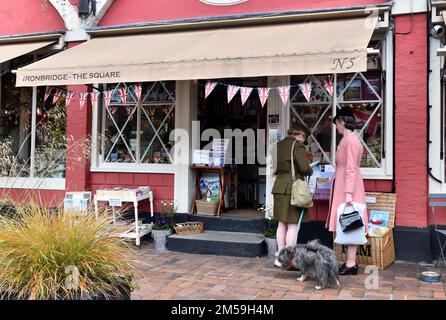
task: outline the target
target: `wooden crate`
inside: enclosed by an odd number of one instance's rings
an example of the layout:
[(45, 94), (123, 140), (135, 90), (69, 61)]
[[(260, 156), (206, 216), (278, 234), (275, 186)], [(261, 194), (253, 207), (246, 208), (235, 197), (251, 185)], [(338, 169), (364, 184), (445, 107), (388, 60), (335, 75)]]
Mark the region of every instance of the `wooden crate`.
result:
[[(368, 242), (364, 245), (358, 246), (357, 255), (356, 253), (358, 266), (365, 267), (371, 265), (377, 266), (381, 271), (388, 267), (395, 259), (395, 254), (393, 233), (393, 229), (389, 229), (382, 237), (373, 237), (367, 236)], [(334, 249), (339, 262), (342, 263), (346, 261), (347, 246), (334, 243)]]
[[(365, 192), (367, 204), (367, 211), (372, 210), (389, 211), (389, 222), (388, 226), (393, 229), (395, 225), (396, 197), (396, 194), (392, 193), (387, 193)], [(367, 200), (371, 200), (375, 200), (375, 203), (371, 203)]]

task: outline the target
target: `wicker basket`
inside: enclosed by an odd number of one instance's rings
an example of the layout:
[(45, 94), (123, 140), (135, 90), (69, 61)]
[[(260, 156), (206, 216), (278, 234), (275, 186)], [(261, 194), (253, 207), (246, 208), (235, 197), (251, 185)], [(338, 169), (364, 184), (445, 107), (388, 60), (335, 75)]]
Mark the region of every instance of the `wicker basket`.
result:
[(210, 215), (216, 215), (217, 207), (217, 202), (210, 200), (212, 201), (207, 201), (206, 198), (207, 193), (209, 192), (211, 197), (213, 195), (212, 194), (211, 190), (207, 189), (206, 191), (205, 198), (199, 200), (195, 200), (197, 210), (197, 214)]
[[(371, 265), (377, 266), (381, 271), (388, 267), (395, 259), (395, 252), (394, 245), (393, 230), (389, 229), (382, 237), (373, 237), (367, 236), (367, 242), (365, 245), (359, 246), (356, 255), (358, 266), (364, 267)], [(346, 261), (347, 246), (334, 243), (334, 249), (339, 262), (342, 263)]]
[[(384, 193), (366, 192), (367, 202), (367, 210), (374, 210), (389, 211), (389, 221), (388, 225), (389, 229), (379, 237), (367, 236), (367, 244), (358, 247), (357, 254), (357, 262), (359, 266), (364, 267), (371, 265), (375, 265), (381, 270), (383, 270), (391, 264), (395, 259), (395, 253), (393, 233), (393, 228), (395, 224), (396, 194), (390, 193)], [(339, 262), (345, 262), (347, 250), (347, 246), (333, 243), (333, 246)]]
[(191, 234), (202, 233), (203, 231), (204, 224), (203, 222), (195, 221), (196, 222), (192, 222), (176, 223), (174, 226), (175, 232), (178, 234)]

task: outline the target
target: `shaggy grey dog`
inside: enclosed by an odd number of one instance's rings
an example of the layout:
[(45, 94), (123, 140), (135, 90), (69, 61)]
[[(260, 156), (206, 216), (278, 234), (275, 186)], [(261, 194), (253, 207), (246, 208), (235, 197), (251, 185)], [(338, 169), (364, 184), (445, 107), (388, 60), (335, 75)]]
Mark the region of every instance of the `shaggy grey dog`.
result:
[(281, 249), (277, 258), (282, 268), (287, 269), (291, 267), (298, 268), (302, 274), (297, 280), (300, 281), (304, 281), (310, 277), (314, 277), (317, 282), (314, 289), (320, 290), (334, 284), (339, 286), (338, 271), (338, 264), (335, 252), (331, 249), (323, 245), (317, 239), (304, 244), (299, 244)]

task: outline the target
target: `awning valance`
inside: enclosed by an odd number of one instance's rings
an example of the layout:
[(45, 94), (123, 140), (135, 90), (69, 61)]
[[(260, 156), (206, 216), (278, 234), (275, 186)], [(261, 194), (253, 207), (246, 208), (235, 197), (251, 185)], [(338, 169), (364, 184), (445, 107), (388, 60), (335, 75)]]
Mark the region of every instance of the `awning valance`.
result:
[(367, 47), (377, 22), (376, 16), (346, 19), (267, 25), (206, 30), (158, 33), (117, 37), (95, 38), (85, 43), (17, 70), (17, 86), (59, 85), (80, 84), (202, 79), (309, 74), (358, 72), (367, 70)]
[(1, 44), (0, 47), (0, 63), (13, 59), (20, 56), (34, 51), (54, 43), (54, 41), (40, 41), (38, 42), (29, 42), (21, 43)]

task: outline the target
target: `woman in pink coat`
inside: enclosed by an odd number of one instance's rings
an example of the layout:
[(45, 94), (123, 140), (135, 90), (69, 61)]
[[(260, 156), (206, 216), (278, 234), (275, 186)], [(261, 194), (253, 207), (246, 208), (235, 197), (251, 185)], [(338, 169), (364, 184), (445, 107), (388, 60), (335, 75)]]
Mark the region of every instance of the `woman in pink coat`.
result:
[[(363, 147), (357, 134), (354, 130), (355, 121), (354, 116), (350, 108), (345, 108), (338, 110), (336, 116), (332, 119), (336, 126), (337, 130), (343, 137), (338, 146), (336, 154), (336, 170), (332, 185), (332, 190), (330, 198), (329, 214), (326, 225), (331, 232), (336, 232), (336, 226), (338, 217), (337, 212), (338, 207), (343, 203), (351, 204), (353, 202), (365, 204), (365, 193), (363, 179), (360, 170), (360, 164), (363, 151)], [(339, 275), (357, 274), (358, 268), (356, 262), (356, 257), (357, 245), (348, 245), (347, 256), (346, 262), (339, 268)], [(365, 210), (364, 222), (366, 233), (367, 231), (367, 224), (368, 218)]]

